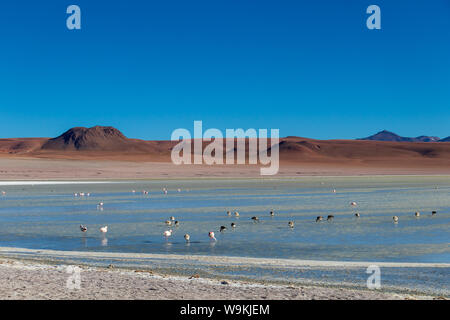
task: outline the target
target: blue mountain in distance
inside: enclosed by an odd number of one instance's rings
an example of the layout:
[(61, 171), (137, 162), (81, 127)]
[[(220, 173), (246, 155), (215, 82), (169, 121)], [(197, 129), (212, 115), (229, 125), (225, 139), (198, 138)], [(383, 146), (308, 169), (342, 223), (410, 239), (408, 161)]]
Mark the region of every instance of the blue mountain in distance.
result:
[(383, 141), (406, 142), (446, 142), (450, 141), (450, 137), (444, 138), (446, 139), (440, 139), (439, 137), (433, 136), (429, 136), (407, 137), (403, 137), (396, 134), (392, 132), (385, 130), (383, 130), (371, 136), (364, 138), (356, 139), (358, 140), (362, 140)]

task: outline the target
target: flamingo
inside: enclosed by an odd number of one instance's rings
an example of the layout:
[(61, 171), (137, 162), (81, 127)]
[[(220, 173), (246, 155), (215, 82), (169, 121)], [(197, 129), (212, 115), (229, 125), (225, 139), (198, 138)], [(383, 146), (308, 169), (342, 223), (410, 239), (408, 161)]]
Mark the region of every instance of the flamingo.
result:
[(5, 196), (6, 194), (6, 192), (5, 191), (1, 191), (2, 196)]
[(328, 215), (327, 217), (327, 221), (330, 221), (334, 219), (334, 215)]
[(257, 216), (254, 216), (250, 218), (255, 222), (259, 222), (259, 218)]
[(165, 224), (169, 226), (173, 224), (172, 223), (170, 220), (167, 220), (166, 219)]
[(74, 197), (78, 197), (78, 193), (74, 193)]
[(420, 212), (415, 212), (415, 217), (420, 217)]
[(167, 241), (168, 237), (169, 237), (171, 236), (173, 231), (171, 229), (169, 230), (164, 231), (164, 232), (163, 234)]
[(336, 189), (333, 189), (332, 192), (335, 193), (336, 193)]
[(323, 217), (321, 216), (319, 216), (316, 218), (316, 222), (322, 221), (323, 219)]
[(355, 217), (359, 218), (360, 216), (360, 214), (359, 213), (355, 213)]
[(357, 206), (357, 203), (353, 201), (353, 202), (350, 203), (351, 206)]
[(108, 226), (103, 226), (105, 227), (101, 227), (99, 228), (100, 232), (104, 234), (108, 232)]
[(210, 239), (216, 241), (215, 235), (213, 231), (210, 231), (208, 235)]
[(398, 223), (399, 220), (398, 216), (393, 216), (393, 219), (394, 223)]
[(187, 242), (191, 241), (190, 240), (190, 235), (189, 234), (185, 234), (184, 237), (184, 238), (186, 241)]
[(436, 211), (432, 211), (432, 216), (436, 215), (438, 213)]
[(175, 221), (174, 224), (177, 228), (179, 225), (179, 221)]
[(274, 216), (274, 211), (272, 209), (270, 212), (270, 216), (274, 217), (272, 216)]
[(101, 201), (100, 204), (99, 202), (97, 206), (99, 207), (103, 207), (104, 205), (103, 201), (102, 203)]
[(239, 217), (239, 213), (236, 211), (235, 210), (234, 215), (237, 217)]
[(294, 228), (294, 222), (293, 221), (289, 221), (288, 224), (288, 225), (290, 228)]
[(80, 225), (80, 229), (83, 233), (87, 231), (87, 227), (82, 225)]
[(172, 221), (175, 221), (175, 217), (173, 216), (172, 215), (169, 219)]
[(223, 232), (228, 229), (224, 226), (221, 226), (219, 231), (222, 232)]
[(229, 211), (227, 211), (227, 215), (230, 216), (231, 216), (231, 212)]
[(236, 224), (235, 223), (231, 223), (231, 227), (234, 228), (236, 227)]

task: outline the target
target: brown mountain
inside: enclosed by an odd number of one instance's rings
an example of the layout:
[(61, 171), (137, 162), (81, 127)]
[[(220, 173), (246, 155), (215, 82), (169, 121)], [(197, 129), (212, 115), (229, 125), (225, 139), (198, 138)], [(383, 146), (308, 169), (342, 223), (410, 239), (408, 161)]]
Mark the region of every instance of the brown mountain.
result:
[(125, 137), (120, 131), (112, 127), (95, 126), (91, 128), (79, 127), (72, 128), (55, 138), (51, 139), (44, 143), (41, 149), (44, 150), (91, 151), (121, 151), (140, 149), (140, 145), (134, 141)]
[[(280, 139), (279, 147), (280, 159), (282, 164), (298, 166), (323, 166), (336, 167), (340, 166), (353, 167), (399, 167), (411, 166), (418, 168), (426, 166), (430, 168), (450, 168), (450, 142), (431, 143), (425, 142), (400, 141), (394, 136), (394, 141), (362, 140), (318, 140), (299, 137), (288, 137)], [(171, 150), (177, 142), (171, 141), (147, 141), (128, 138), (115, 128), (97, 126), (90, 128), (77, 127), (69, 130), (55, 138), (32, 138), (0, 139), (0, 157), (21, 157), (53, 159), (112, 160), (143, 162), (171, 162)], [(392, 133), (382, 132), (382, 138), (392, 137)], [(203, 142), (203, 147), (209, 144)]]

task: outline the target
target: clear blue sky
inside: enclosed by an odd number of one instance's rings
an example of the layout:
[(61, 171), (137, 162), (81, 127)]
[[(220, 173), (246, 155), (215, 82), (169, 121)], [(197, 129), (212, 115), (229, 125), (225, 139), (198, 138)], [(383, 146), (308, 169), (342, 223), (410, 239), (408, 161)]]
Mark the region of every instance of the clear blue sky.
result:
[[(74, 126), (113, 125), (130, 137), (146, 139), (169, 139), (172, 131), (180, 126), (192, 130), (193, 120), (202, 120), (206, 128), (279, 128), (281, 136), (296, 135), (323, 139), (364, 137), (385, 128), (405, 136), (436, 135), (443, 137), (450, 135), (450, 0), (375, 0), (315, 1), (255, 0), (148, 0), (106, 1), (90, 0), (2, 1), (0, 13), (0, 137), (53, 137)], [(82, 30), (71, 31), (66, 28), (66, 7), (71, 4), (80, 5), (82, 13)], [(382, 15), (382, 30), (367, 30), (365, 9), (372, 4), (380, 5)]]

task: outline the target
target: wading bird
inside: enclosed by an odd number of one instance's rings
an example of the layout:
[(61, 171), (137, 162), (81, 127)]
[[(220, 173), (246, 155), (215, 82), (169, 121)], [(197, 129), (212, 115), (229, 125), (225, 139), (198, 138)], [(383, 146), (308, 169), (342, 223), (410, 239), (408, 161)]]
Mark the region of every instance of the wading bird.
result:
[(398, 223), (399, 220), (398, 216), (393, 216), (393, 219), (394, 223)]
[(163, 234), (167, 241), (168, 237), (169, 237), (171, 236), (173, 231), (171, 229), (169, 230), (164, 231), (164, 232)]
[(82, 225), (80, 225), (80, 228), (81, 232), (86, 232), (87, 231), (87, 227)]
[(328, 215), (327, 217), (327, 221), (330, 221), (334, 219), (334, 215)]
[(319, 216), (316, 218), (316, 222), (322, 221), (323, 219), (323, 217), (321, 216)]
[(290, 228), (294, 228), (294, 222), (293, 221), (289, 221), (288, 224), (288, 225)]
[(224, 226), (221, 226), (219, 231), (222, 232), (223, 232), (228, 229)]
[(216, 241), (215, 235), (213, 231), (210, 231), (208, 235), (210, 239)]
[(191, 241), (190, 240), (190, 235), (189, 234), (185, 234), (184, 237), (184, 238), (186, 241), (187, 242)]
[(99, 228), (100, 232), (104, 234), (108, 232), (108, 226), (104, 226), (104, 227)]

